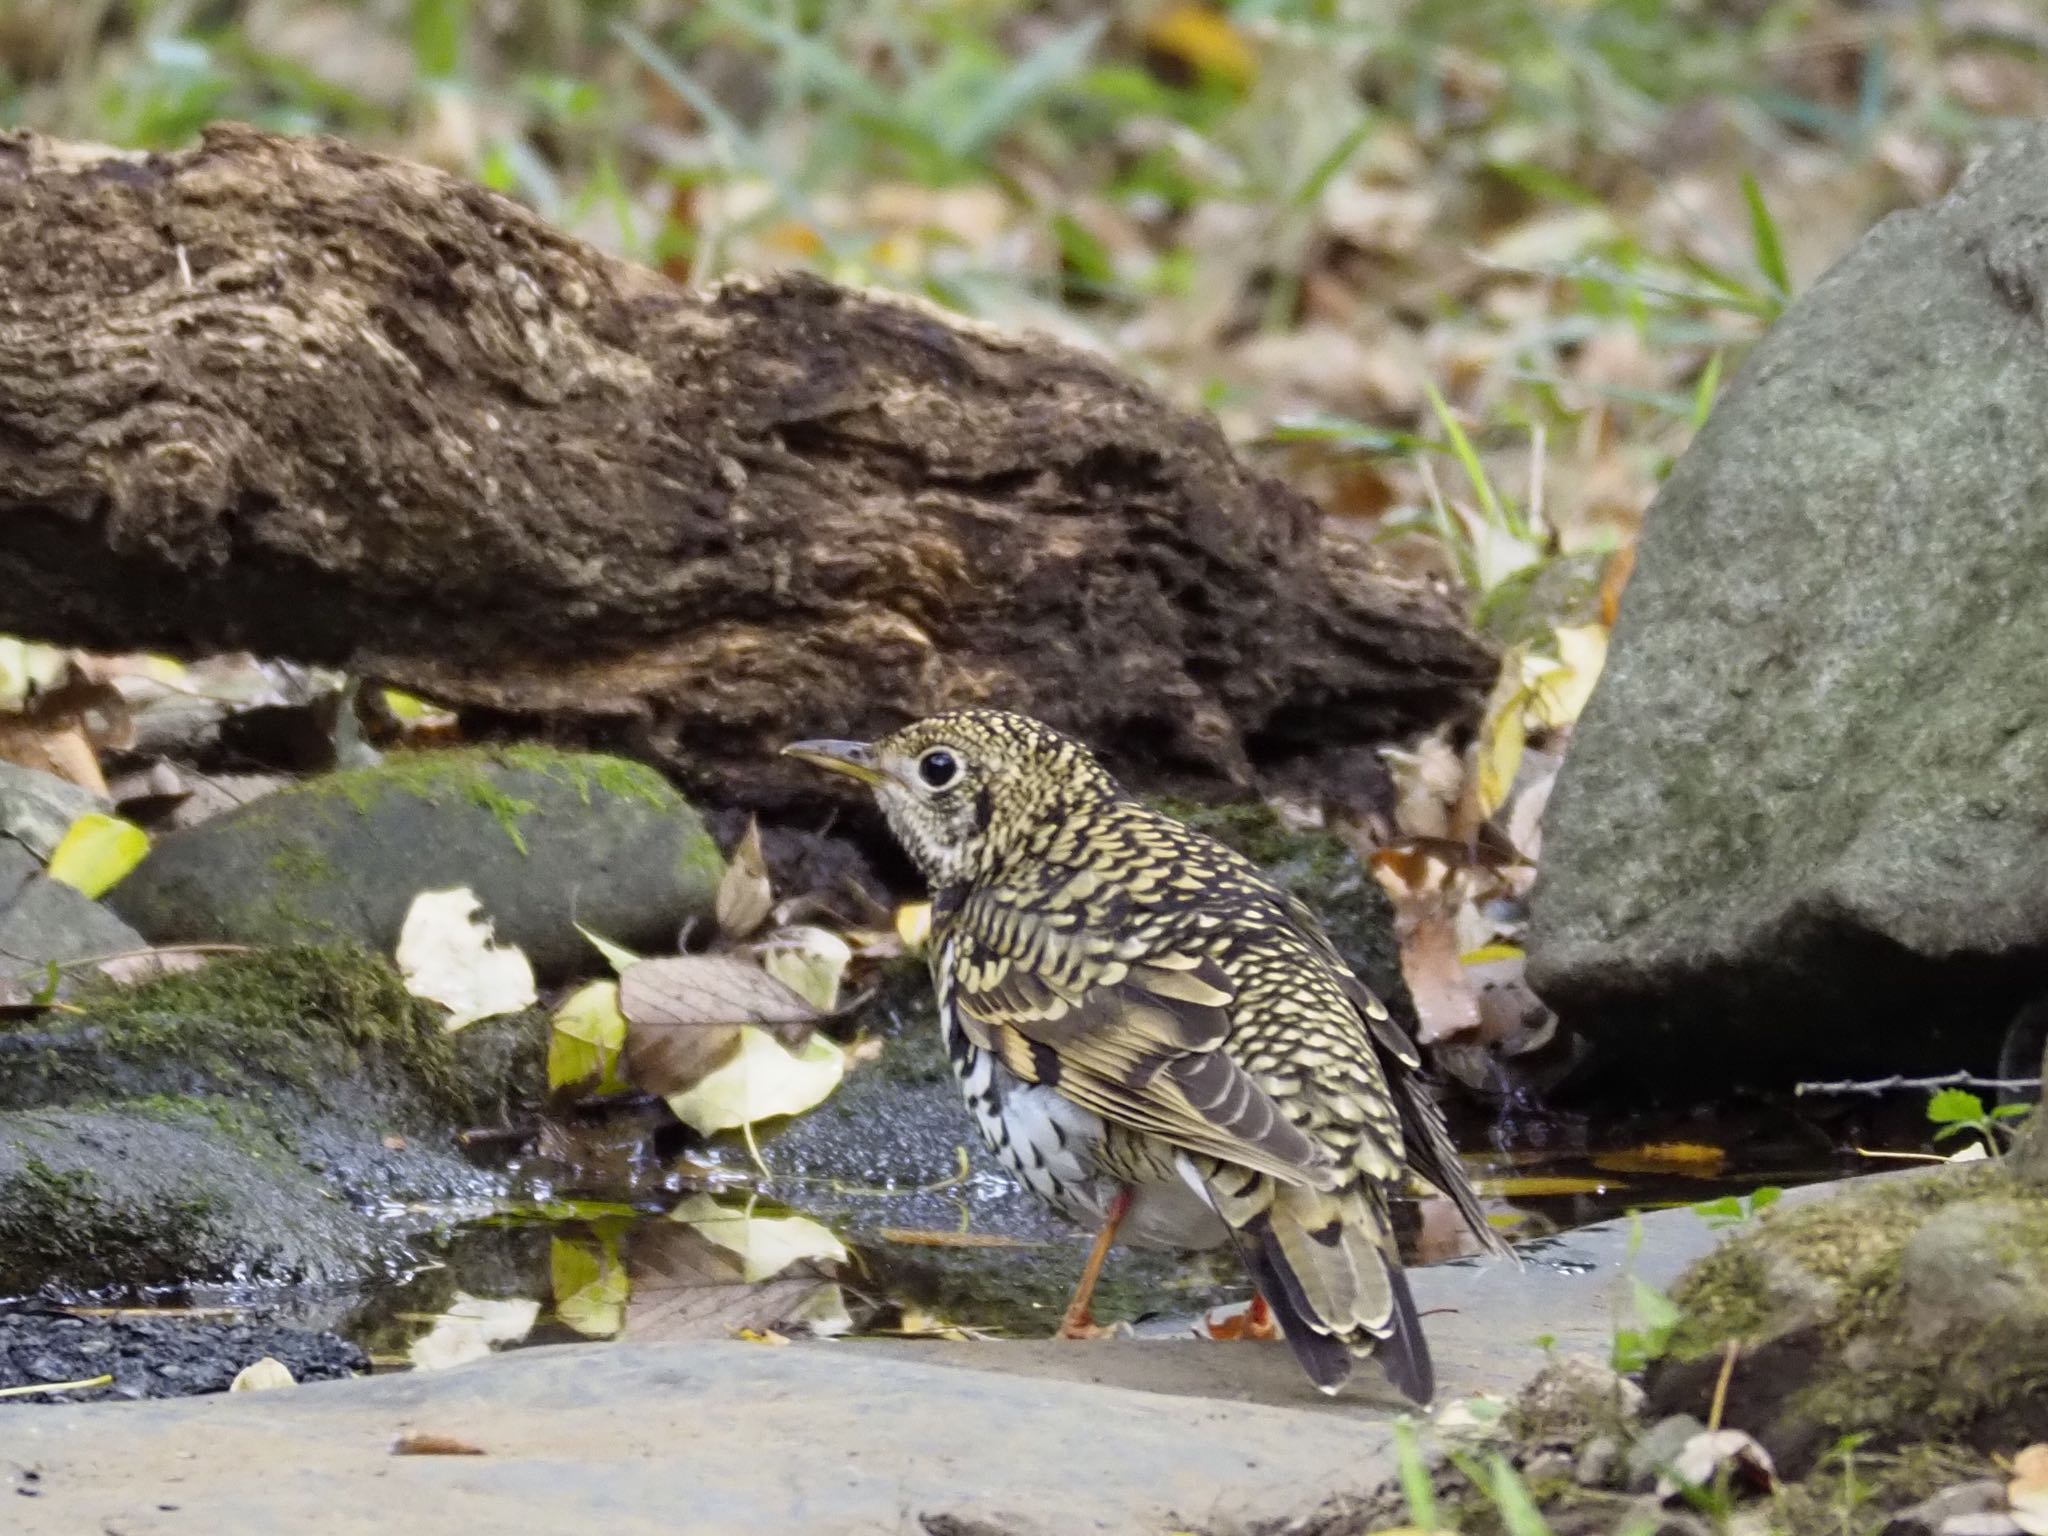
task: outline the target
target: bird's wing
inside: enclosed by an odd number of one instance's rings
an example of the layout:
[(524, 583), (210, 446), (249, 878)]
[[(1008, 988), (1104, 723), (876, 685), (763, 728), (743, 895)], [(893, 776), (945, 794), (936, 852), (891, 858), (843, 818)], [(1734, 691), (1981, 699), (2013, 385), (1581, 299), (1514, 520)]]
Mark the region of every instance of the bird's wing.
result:
[(1402, 1025), (1340, 955), (1310, 908), (1290, 895), (1287, 908), (1296, 928), (1321, 951), (1331, 964), (1378, 1049), (1397, 1109), (1407, 1165), (1453, 1203), (1470, 1230), (1490, 1252), (1513, 1257), (1513, 1250), (1490, 1225), (1466, 1173), (1439, 1106), (1423, 1079), (1420, 1052)]
[(1235, 993), (1223, 970), (1204, 954), (1164, 945), (1124, 958), (1122, 948), (1082, 930), (1057, 926), (996, 890), (968, 897), (941, 938), (943, 985), (963, 1029), (1019, 1077), (1054, 1088), (1101, 1117), (1186, 1149), (1258, 1171), (1290, 1184), (1324, 1185), (1334, 1176), (1330, 1158), (1225, 1051)]

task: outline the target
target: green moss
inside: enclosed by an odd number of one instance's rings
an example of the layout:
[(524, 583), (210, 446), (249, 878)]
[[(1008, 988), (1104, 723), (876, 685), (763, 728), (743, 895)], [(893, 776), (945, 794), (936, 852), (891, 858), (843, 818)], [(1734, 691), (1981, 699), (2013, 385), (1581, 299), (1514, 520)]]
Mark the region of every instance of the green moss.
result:
[(637, 800), (666, 815), (676, 812), (680, 797), (658, 772), (647, 765), (604, 755), (572, 753), (536, 744), (432, 751), (395, 752), (377, 765), (328, 774), (287, 793), (295, 801), (344, 806), (359, 816), (368, 814), (394, 793), (436, 803), (462, 798), (491, 814), (523, 854), (527, 848), (522, 822), (539, 808), (536, 802), (512, 794), (499, 783), (494, 771), (508, 769), (553, 780), (571, 788), (587, 806), (599, 790), (612, 799)]
[(1672, 1292), (1682, 1316), (1671, 1340), (1674, 1360), (1695, 1362), (1720, 1355), (1731, 1339), (1743, 1343), (1743, 1358), (1768, 1372), (1775, 1347), (1793, 1373), (1776, 1393), (1787, 1414), (1831, 1437), (1866, 1433), (1877, 1446), (1970, 1444), (1987, 1436), (2019, 1443), (2048, 1431), (2048, 1408), (2035, 1391), (2048, 1348), (2048, 1317), (2023, 1313), (1981, 1322), (1959, 1315), (1929, 1315), (1901, 1283), (1901, 1254), (1930, 1217), (1952, 1204), (1993, 1197), (2012, 1202), (2018, 1214), (1999, 1229), (1997, 1259), (2016, 1274), (2048, 1274), (2048, 1203), (1996, 1163), (1919, 1178), (1888, 1180), (1811, 1204), (1772, 1212), (1698, 1264)]
[(162, 977), (131, 987), (100, 986), (83, 991), (65, 1025), (77, 1045), (44, 1053), (42, 1083), (9, 1082), (13, 1102), (59, 1102), (132, 1090), (139, 1097), (179, 1084), (206, 1094), (260, 1095), (280, 1082), (314, 1094), (365, 1073), (412, 1092), (441, 1113), (460, 1114), (475, 1096), (462, 1071), (455, 1044), (430, 1006), (410, 996), (388, 961), (352, 945), (300, 945), (218, 959), (194, 972)]
[(192, 1259), (204, 1249), (215, 1213), (211, 1203), (197, 1198), (177, 1199), (137, 1211), (107, 1197), (98, 1180), (85, 1169), (59, 1170), (31, 1155), (11, 1177), (0, 1179), (0, 1252), (9, 1275), (26, 1276), (63, 1273), (81, 1287), (167, 1279), (199, 1267)]
[(470, 782), (465, 792), (471, 802), (492, 815), (522, 855), (529, 853), (527, 841), (520, 827), (521, 820), (537, 808), (536, 802), (509, 795), (489, 778), (479, 776)]
[(338, 877), (338, 872), (332, 860), (325, 851), (306, 843), (288, 843), (278, 848), (269, 859), (269, 869), (284, 881), (303, 886), (330, 883)]
[(76, 1107), (113, 1109), (143, 1115), (170, 1123), (202, 1122), (213, 1126), (237, 1146), (257, 1156), (273, 1156), (291, 1149), (291, 1136), (262, 1107), (239, 1101), (204, 1095), (179, 1095), (159, 1093), (107, 1102), (103, 1105), (82, 1105)]
[[(1994, 1188), (1999, 1176), (1994, 1164), (1942, 1177), (1888, 1180), (1835, 1198), (1771, 1210), (1707, 1256), (1682, 1279), (1671, 1295), (1683, 1314), (1671, 1337), (1670, 1354), (1684, 1360), (1719, 1354), (1729, 1338), (1751, 1339), (1781, 1309), (1770, 1285), (1773, 1268), (1801, 1275), (1845, 1299), (1875, 1299), (1896, 1282), (1898, 1256), (1907, 1240), (1931, 1214), (1953, 1201)], [(1854, 1305), (1831, 1308), (1846, 1315)]]

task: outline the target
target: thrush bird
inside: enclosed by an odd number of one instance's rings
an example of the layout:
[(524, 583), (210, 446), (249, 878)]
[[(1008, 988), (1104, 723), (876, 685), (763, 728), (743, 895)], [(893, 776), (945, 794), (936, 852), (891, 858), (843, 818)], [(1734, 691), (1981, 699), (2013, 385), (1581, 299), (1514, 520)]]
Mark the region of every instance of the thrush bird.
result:
[(948, 1054), (984, 1141), (1021, 1183), (1099, 1234), (1062, 1332), (1088, 1334), (1090, 1292), (1112, 1240), (1188, 1250), (1232, 1242), (1296, 1357), (1318, 1388), (1336, 1392), (1361, 1356), (1377, 1355), (1393, 1385), (1420, 1403), (1433, 1395), (1432, 1363), (1390, 1229), (1388, 1197), (1413, 1169), (1450, 1198), (1489, 1249), (1507, 1251), (1485, 1221), (1405, 1031), (1345, 963), (1310, 910), (1237, 853), (1127, 795), (1084, 746), (1023, 715), (973, 708), (932, 716), (876, 742), (802, 741), (784, 751), (870, 785), (893, 831), (932, 886), (930, 962)]

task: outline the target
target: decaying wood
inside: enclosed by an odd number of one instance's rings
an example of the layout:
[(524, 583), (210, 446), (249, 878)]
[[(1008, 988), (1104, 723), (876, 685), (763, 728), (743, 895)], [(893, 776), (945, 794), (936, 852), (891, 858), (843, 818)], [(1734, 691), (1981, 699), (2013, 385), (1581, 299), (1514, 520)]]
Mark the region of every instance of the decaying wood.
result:
[(1034, 711), (1096, 740), (1141, 780), (1226, 780), (1471, 716), (1492, 670), (1487, 652), (1436, 593), (1386, 574), (1299, 496), (1239, 463), (1210, 423), (1172, 409), (1094, 356), (796, 275), (690, 292), (588, 249), (505, 200), (431, 170), (334, 143), (222, 128), (179, 155), (126, 157), (14, 134), (0, 144), (0, 630), (89, 647), (195, 653), (234, 648), (346, 667), (459, 705), (617, 723), (669, 759), (756, 803), (821, 786), (766, 755), (787, 736), (867, 733), (946, 704), (990, 700)]

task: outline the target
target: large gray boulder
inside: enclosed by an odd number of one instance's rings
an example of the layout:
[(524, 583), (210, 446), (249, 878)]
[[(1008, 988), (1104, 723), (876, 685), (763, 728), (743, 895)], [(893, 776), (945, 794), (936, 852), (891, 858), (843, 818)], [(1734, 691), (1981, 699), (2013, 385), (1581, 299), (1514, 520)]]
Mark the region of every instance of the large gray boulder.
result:
[(1535, 896), (1530, 979), (1611, 1069), (1668, 1085), (1672, 1066), (1757, 1077), (1982, 1062), (2023, 994), (2040, 987), (2048, 910), (2048, 128), (2035, 128), (1990, 154), (1945, 202), (1885, 220), (1795, 305), (1750, 357), (1654, 504), (1604, 680), (1580, 724), (1546, 818), (1544, 871)]

